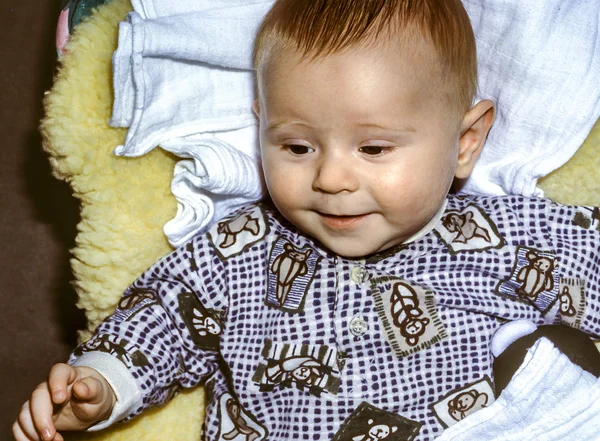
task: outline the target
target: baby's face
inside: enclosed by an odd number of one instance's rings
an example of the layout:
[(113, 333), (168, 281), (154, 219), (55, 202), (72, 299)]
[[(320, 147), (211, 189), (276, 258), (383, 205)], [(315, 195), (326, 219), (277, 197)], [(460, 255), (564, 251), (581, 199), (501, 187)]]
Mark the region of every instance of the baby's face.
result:
[(312, 60), (302, 60), (297, 54), (285, 52), (272, 60), (262, 73), (259, 88), (259, 111), (262, 161), (268, 190), (278, 210), (291, 222), (337, 254), (349, 257), (358, 257), (382, 251), (405, 241), (421, 229), (438, 211), (453, 180), (458, 157), (459, 119), (449, 111), (436, 82), (437, 60), (434, 49), (423, 43), (417, 54), (399, 53), (392, 43), (369, 48), (358, 48)]

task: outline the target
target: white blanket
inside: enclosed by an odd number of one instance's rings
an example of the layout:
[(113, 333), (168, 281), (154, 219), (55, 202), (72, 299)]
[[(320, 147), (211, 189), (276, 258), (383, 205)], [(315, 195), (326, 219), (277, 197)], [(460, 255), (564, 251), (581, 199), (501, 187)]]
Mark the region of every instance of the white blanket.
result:
[[(215, 194), (204, 190), (200, 181), (187, 183), (179, 172), (172, 189), (181, 207), (166, 233), (175, 247), (196, 231), (204, 231), (227, 209), (229, 196), (232, 209), (243, 199), (249, 201), (258, 198), (262, 191), (258, 158), (258, 141), (256, 135), (243, 140), (242, 134), (257, 123), (250, 109), (254, 95), (251, 56), (253, 38), (260, 22), (273, 1), (243, 0), (132, 0), (134, 11), (120, 27), (118, 48), (113, 57), (115, 98), (111, 125), (130, 128), (125, 144), (116, 148), (116, 153), (125, 156), (141, 155), (158, 146), (187, 145), (190, 149), (183, 157), (194, 157), (198, 164), (203, 162), (203, 145), (190, 145), (189, 138), (202, 139), (202, 134), (210, 134), (219, 140), (223, 134), (238, 133), (226, 156), (231, 160), (239, 150), (238, 160), (248, 166), (250, 158), (255, 164), (250, 175), (233, 177), (243, 184), (241, 193), (219, 196), (220, 210), (207, 209)], [(599, 21), (600, 0), (541, 0), (535, 3), (518, 0), (463, 0), (472, 20), (478, 46), (480, 87), (478, 98), (492, 98), (498, 103), (498, 115), (483, 153), (464, 190), (468, 193), (541, 195), (536, 180), (564, 164), (577, 150), (600, 114), (600, 42)], [(212, 173), (211, 181), (233, 178), (217, 175), (234, 173), (225, 166), (203, 172)], [(195, 169), (185, 166), (188, 179)]]
[(559, 351), (549, 339), (541, 338), (529, 350), (520, 368), (497, 400), (489, 406), (474, 413), (447, 429), (436, 441), (522, 441), (526, 440), (545, 441), (591, 441), (600, 440), (600, 380), (571, 362), (568, 357)]
[(463, 0), (472, 22), (477, 42), (479, 74), (479, 98), (493, 98), (497, 104), (497, 117), (479, 161), (464, 191), (471, 193), (499, 195), (514, 194), (543, 196), (543, 192), (536, 187), (538, 178), (545, 176), (568, 161), (584, 141), (600, 114), (600, 0), (541, 0), (537, 1), (509, 0)]

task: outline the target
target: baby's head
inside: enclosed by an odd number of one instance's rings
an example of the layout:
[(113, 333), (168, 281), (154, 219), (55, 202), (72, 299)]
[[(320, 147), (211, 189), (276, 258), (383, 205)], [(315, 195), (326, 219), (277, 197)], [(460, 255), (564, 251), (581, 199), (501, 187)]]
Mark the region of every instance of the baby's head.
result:
[(493, 103), (482, 101), (471, 107), (476, 88), (476, 55), (474, 38), (468, 17), (459, 0), (360, 0), (279, 0), (267, 15), (256, 40), (255, 54), (258, 94), (255, 110), (259, 117), (262, 161), (268, 190), (275, 205), (284, 217), (336, 253), (348, 257), (358, 257), (382, 251), (405, 242), (421, 230), (439, 211), (454, 179), (469, 177), (493, 119)]

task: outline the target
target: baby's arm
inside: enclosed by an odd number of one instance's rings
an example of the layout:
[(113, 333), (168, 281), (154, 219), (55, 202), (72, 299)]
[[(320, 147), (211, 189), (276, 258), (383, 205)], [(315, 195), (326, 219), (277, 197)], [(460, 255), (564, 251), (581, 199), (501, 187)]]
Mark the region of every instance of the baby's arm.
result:
[[(219, 356), (219, 337), (224, 325), (220, 318), (227, 307), (221, 262), (214, 254), (212, 245), (206, 237), (195, 237), (193, 241), (161, 259), (137, 279), (126, 291), (115, 312), (101, 323), (92, 339), (76, 348), (69, 360), (69, 365), (58, 365), (62, 374), (61, 381), (54, 380), (54, 371), (46, 383), (40, 385), (22, 411), (14, 429), (17, 440), (38, 440), (42, 430), (49, 429), (49, 435), (44, 440), (62, 440), (55, 430), (101, 429), (117, 421), (134, 417), (148, 407), (166, 402), (182, 387), (193, 387), (217, 369)], [(62, 402), (52, 398), (57, 391), (52, 384), (57, 381), (69, 395)], [(203, 329), (202, 324), (208, 317), (219, 326)], [(93, 386), (95, 393), (93, 398), (77, 395), (90, 390)], [(53, 405), (68, 404), (56, 414), (52, 415)], [(83, 377), (87, 378), (80, 387), (74, 385)], [(102, 390), (102, 400), (96, 395)]]
[(33, 392), (30, 398), (23, 406), (17, 420), (13, 426), (13, 434), (17, 441), (41, 440), (48, 441), (60, 441), (64, 438), (56, 431), (63, 430), (81, 430), (107, 418), (110, 414), (116, 400), (114, 392), (104, 377), (95, 370), (88, 367), (75, 367), (65, 364), (55, 364), (49, 373), (48, 380), (40, 384)]
[[(94, 425), (88, 430), (97, 430), (106, 427), (114, 422), (131, 419), (149, 407), (165, 403), (181, 389), (195, 386), (217, 370), (220, 358), (219, 343), (228, 305), (223, 264), (214, 252), (214, 248), (206, 236), (197, 236), (189, 243), (161, 259), (140, 276), (125, 292), (114, 313), (99, 325), (92, 339), (76, 348), (69, 359), (69, 365), (93, 367), (107, 380), (114, 390), (117, 400), (109, 418)], [(209, 322), (216, 326), (204, 326)]]

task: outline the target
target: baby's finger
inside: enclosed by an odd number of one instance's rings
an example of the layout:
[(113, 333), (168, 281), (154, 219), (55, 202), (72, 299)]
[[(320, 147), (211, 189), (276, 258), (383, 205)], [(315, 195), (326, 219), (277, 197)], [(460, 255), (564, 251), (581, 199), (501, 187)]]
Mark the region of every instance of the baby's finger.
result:
[[(17, 440), (39, 440), (40, 436), (34, 425), (31, 415), (30, 410), (30, 403), (28, 400), (22, 407), (21, 411), (13, 428), (13, 432)], [(21, 436), (20, 438), (16, 437), (18, 432)]]
[(48, 383), (53, 402), (57, 404), (63, 403), (68, 398), (68, 386), (77, 380), (77, 371), (72, 366), (62, 363), (60, 363), (53, 366), (49, 375)]
[(46, 383), (41, 383), (33, 392), (29, 404), (30, 417), (32, 418), (35, 429), (41, 435), (43, 440), (52, 440), (56, 432), (56, 431), (52, 417), (53, 411), (53, 406), (48, 387)]
[(84, 377), (73, 384), (72, 392), (74, 397), (77, 401), (84, 402), (90, 404), (96, 404), (101, 403), (104, 399), (104, 391), (101, 383), (95, 377)]
[(17, 441), (28, 441), (35, 440), (40, 439), (38, 438), (36, 433), (36, 438), (32, 438), (25, 434), (25, 433), (21, 427), (19, 421), (16, 421), (13, 425), (12, 430), (14, 439)]

